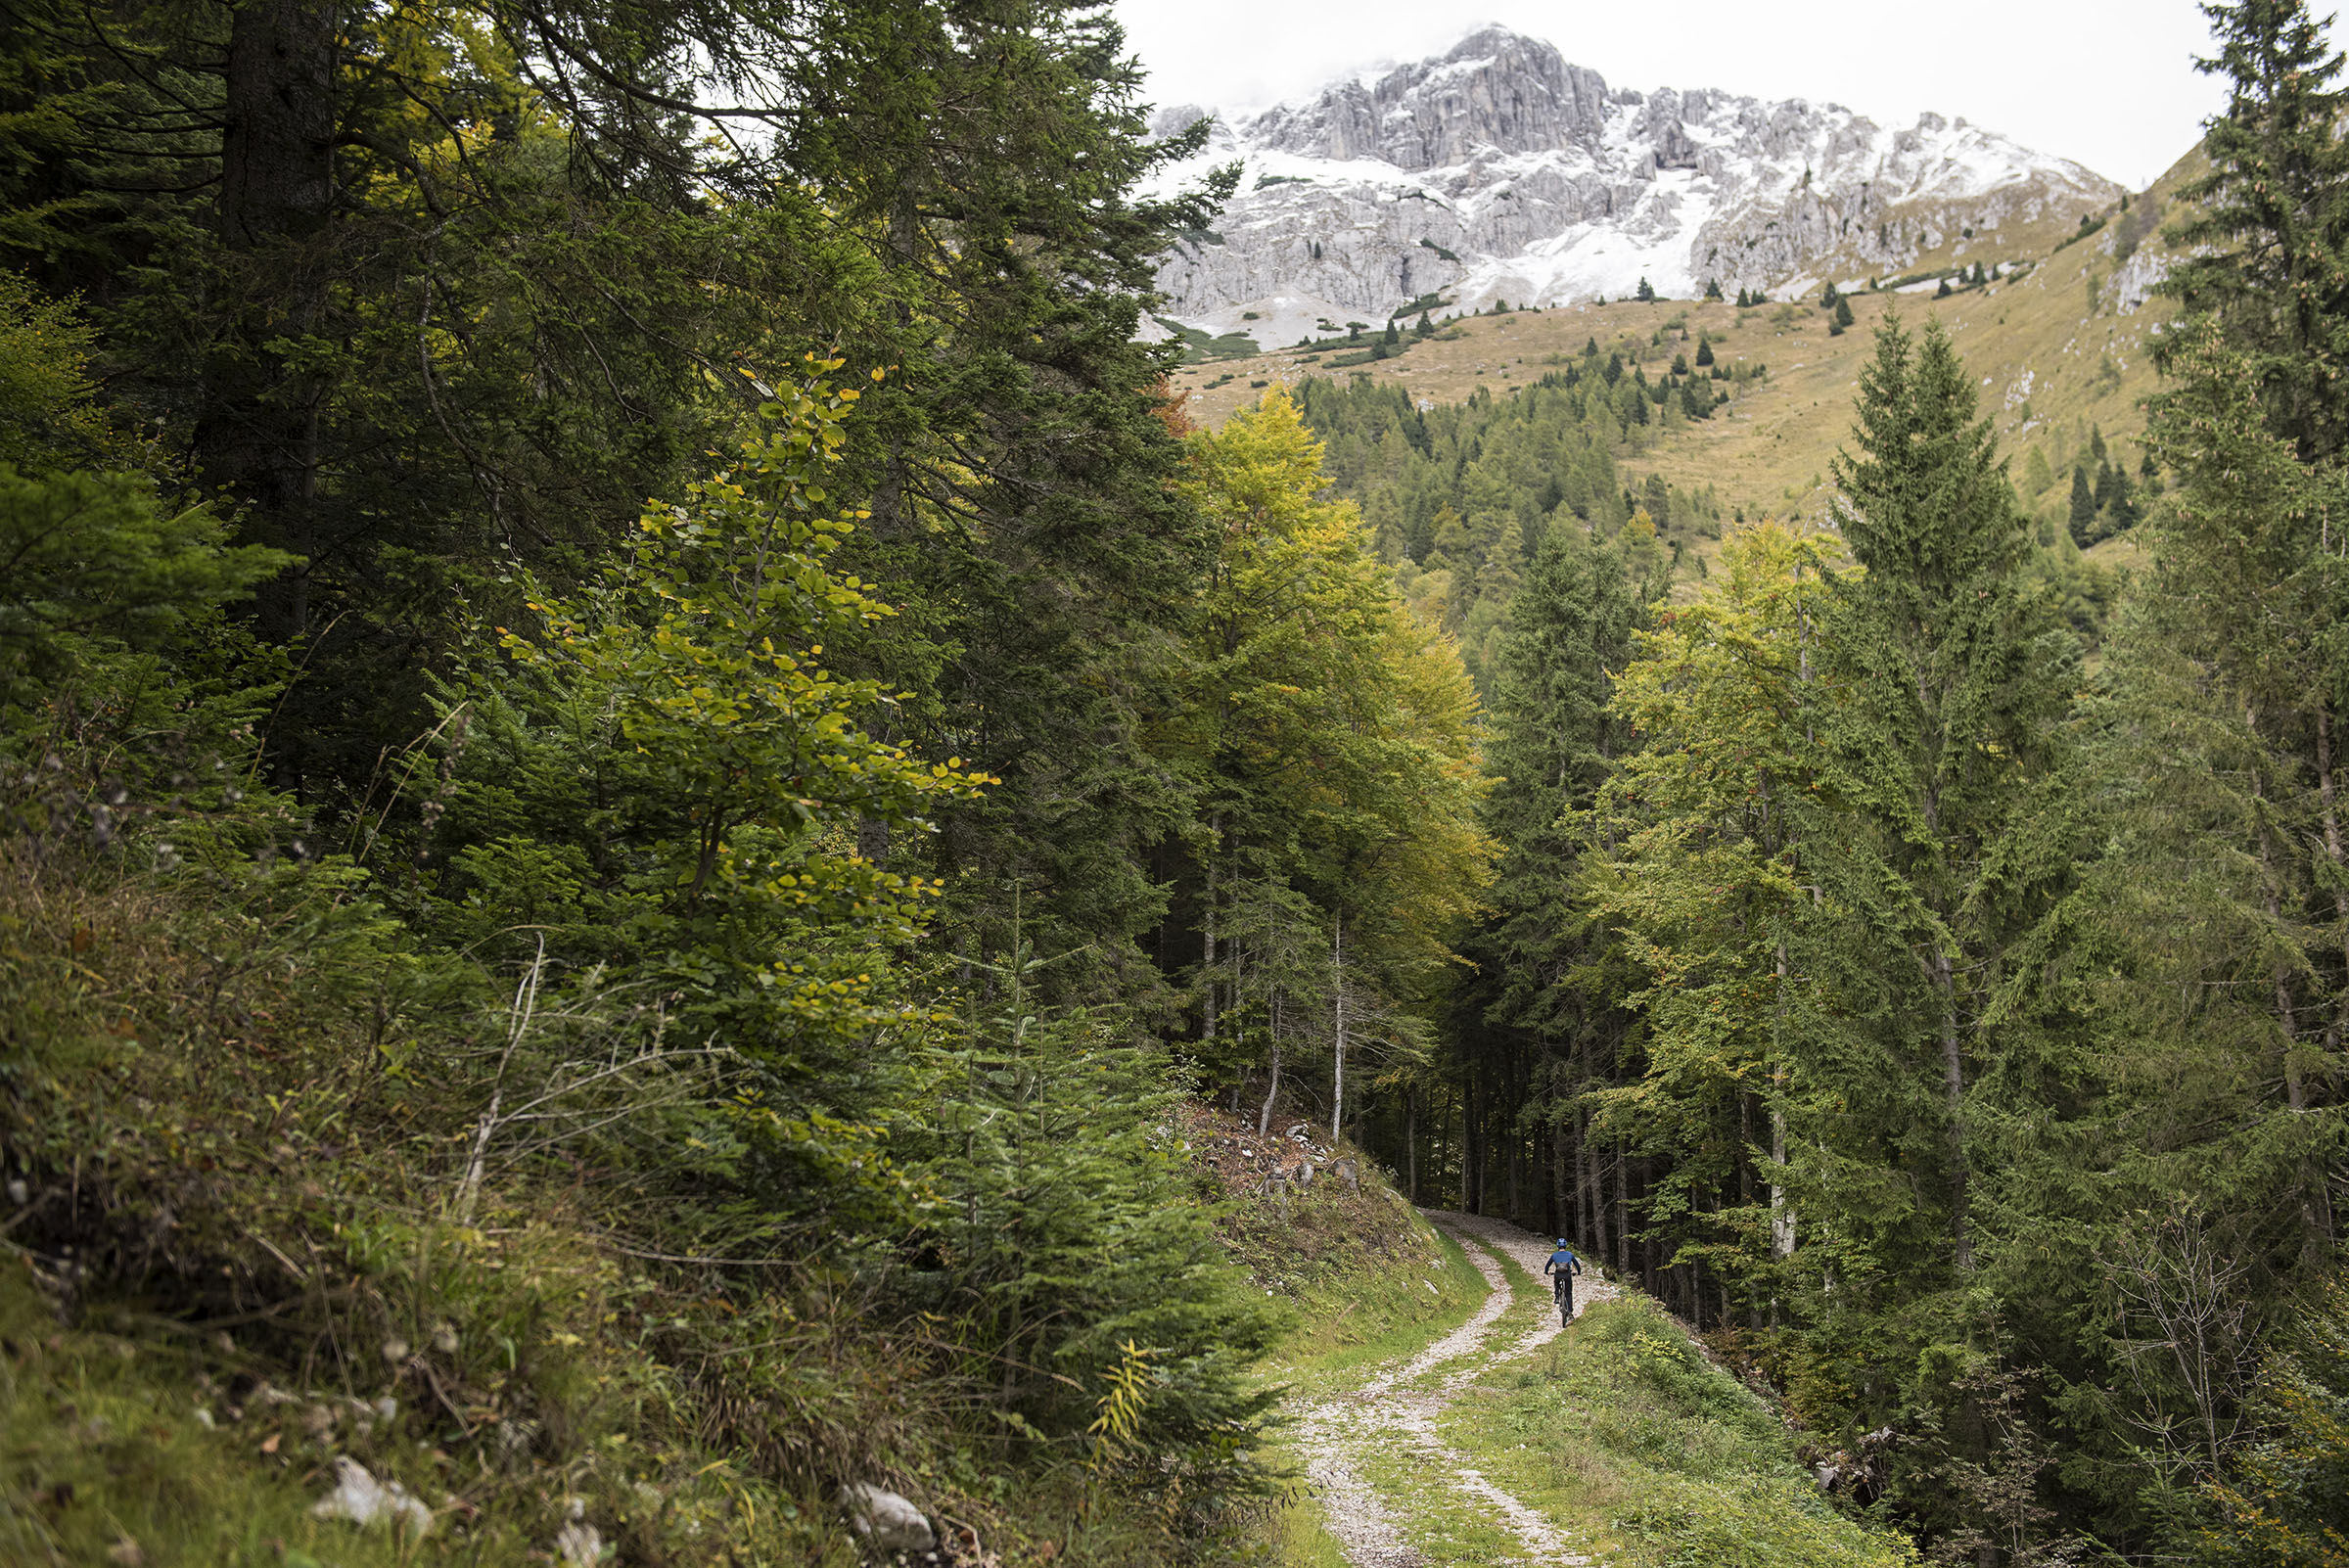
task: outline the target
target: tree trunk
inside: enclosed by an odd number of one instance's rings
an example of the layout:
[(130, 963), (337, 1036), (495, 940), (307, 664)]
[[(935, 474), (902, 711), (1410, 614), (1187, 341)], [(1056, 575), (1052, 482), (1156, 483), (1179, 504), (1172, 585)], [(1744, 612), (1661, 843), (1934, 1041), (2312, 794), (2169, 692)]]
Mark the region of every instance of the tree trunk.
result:
[(1405, 1088), (1405, 1099), (1406, 1158), (1406, 1199), (1413, 1208), (1419, 1205), (1417, 1113), (1419, 1094), (1415, 1087)]
[[(2275, 1006), (2281, 1035), (2281, 1064), (2287, 1109), (2297, 1114), (2307, 1110), (2307, 1092), (2297, 1056), (2298, 1023), (2289, 964), (2280, 959), (2274, 966), (2272, 977)], [(2301, 1222), (2308, 1247), (2320, 1247), (2329, 1226), (2320, 1218), (2320, 1202), (2329, 1208), (2323, 1173), (2303, 1155), (2299, 1168)], [(2258, 828), (2266, 910), (2279, 941), (2284, 931), (2279, 873), (2264, 812)], [(2264, 791), (2255, 765), (2252, 792), (2254, 801), (2264, 804)], [(2257, 735), (2255, 715), (2247, 714), (2246, 720)]]
[(1203, 955), (1202, 970), (1204, 981), (1202, 1042), (1212, 1042), (1216, 1038), (1218, 1026), (1218, 940), (1217, 868), (1220, 856), (1222, 816), (1219, 811), (1211, 822), (1214, 839), (1209, 848), (1205, 873), (1205, 893), (1203, 922)]
[(1521, 1172), (1523, 1163), (1524, 1137), (1521, 1119), (1525, 1098), (1520, 1077), (1518, 1049), (1512, 1044), (1507, 1060), (1507, 1079), (1509, 1091), (1504, 1120), (1506, 1145), (1504, 1219), (1516, 1223), (1523, 1212), (1521, 1201)]
[(1945, 1102), (1949, 1123), (1948, 1136), (1952, 1185), (1951, 1222), (1957, 1265), (1960, 1270), (1970, 1270), (1973, 1265), (1967, 1211), (1968, 1162), (1964, 1136), (1962, 1057), (1953, 965), (1948, 952), (1939, 950), (1933, 957), (1932, 971), (1942, 1009), (1941, 1039)]
[(1480, 1072), (1472, 1059), (1467, 1072), (1462, 1102), (1462, 1137), (1461, 1202), (1463, 1213), (1482, 1214), (1482, 1162)]
[(1258, 1136), (1263, 1137), (1268, 1133), (1269, 1122), (1275, 1108), (1281, 1074), (1280, 1020), (1280, 996), (1276, 991), (1271, 1001), (1271, 1038), (1269, 1053), (1269, 1086), (1260, 1112)]
[(1333, 1091), (1331, 1110), (1331, 1140), (1334, 1147), (1342, 1136), (1345, 1057), (1347, 1040), (1346, 993), (1343, 951), (1343, 917), (1334, 926), (1333, 954), (1334, 1026)]
[(262, 632), (282, 644), (304, 634), (310, 620), (308, 577), (320, 549), (314, 527), (321, 388), (268, 346), (311, 331), (324, 311), (329, 267), (321, 250), (333, 216), (338, 7), (313, 0), (252, 0), (234, 10), (225, 59), (218, 230), (244, 305), (208, 357), (194, 437), (196, 466), (207, 484), (226, 487), (248, 510), (251, 533), (306, 558), (256, 595)]
[(1588, 1238), (1597, 1255), (1603, 1258), (1613, 1256), (1602, 1179), (1599, 1150), (1596, 1141), (1590, 1136), (1587, 1114), (1581, 1121), (1579, 1139), (1583, 1161), (1583, 1190), (1588, 1213)]
[(1622, 1143), (1618, 1139), (1613, 1146), (1612, 1162), (1615, 1246), (1619, 1273), (1629, 1274), (1630, 1267), (1628, 1173)]
[(2325, 848), (2335, 873), (2333, 901), (2339, 924), (2338, 937), (2345, 966), (2341, 998), (2327, 1031), (2326, 1050), (2337, 1050), (2343, 1038), (2345, 1022), (2349, 1022), (2349, 866), (2344, 865), (2344, 846), (2337, 807), (2329, 700), (2319, 698), (2315, 714), (2317, 759)]

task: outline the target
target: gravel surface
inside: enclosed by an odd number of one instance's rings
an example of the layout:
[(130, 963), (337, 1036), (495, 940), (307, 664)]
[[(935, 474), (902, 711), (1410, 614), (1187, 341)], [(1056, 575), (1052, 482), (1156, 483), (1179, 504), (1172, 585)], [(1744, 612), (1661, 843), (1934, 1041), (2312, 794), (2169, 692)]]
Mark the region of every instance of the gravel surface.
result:
[[(1424, 1210), (1429, 1221), (1457, 1236), (1489, 1288), (1488, 1298), (1464, 1324), (1407, 1360), (1372, 1370), (1356, 1390), (1317, 1401), (1300, 1411), (1296, 1432), (1329, 1529), (1355, 1568), (1419, 1568), (1425, 1559), (1408, 1545), (1401, 1527), (1410, 1500), (1382, 1497), (1362, 1479), (1356, 1462), (1363, 1453), (1407, 1452), (1419, 1459), (1423, 1486), (1464, 1496), (1517, 1538), (1522, 1553), (1499, 1561), (1534, 1568), (1562, 1568), (1593, 1560), (1573, 1550), (1557, 1526), (1488, 1479), (1437, 1434), (1438, 1419), (1461, 1390), (1490, 1366), (1528, 1356), (1560, 1334), (1540, 1270), (1551, 1249), (1547, 1240), (1495, 1219)], [(1528, 1271), (1543, 1295), (1543, 1325), (1501, 1348), (1491, 1344), (1497, 1322), (1516, 1301), (1505, 1273), (1485, 1248), (1500, 1252)], [(1592, 1269), (1578, 1281), (1577, 1313), (1618, 1292)]]

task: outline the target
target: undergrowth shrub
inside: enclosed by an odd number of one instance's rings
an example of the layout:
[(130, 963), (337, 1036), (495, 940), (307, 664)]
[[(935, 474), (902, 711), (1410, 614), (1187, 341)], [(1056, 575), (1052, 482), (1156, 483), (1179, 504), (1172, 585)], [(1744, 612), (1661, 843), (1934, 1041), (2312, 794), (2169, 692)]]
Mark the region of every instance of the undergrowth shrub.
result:
[[(870, 740), (853, 723), (877, 694), (815, 664), (826, 629), (874, 608), (822, 566), (846, 521), (820, 503), (849, 395), (814, 381), (784, 397), (738, 469), (649, 516), (639, 550), (584, 596), (536, 598), (531, 634), (486, 628), (437, 725), (338, 816), (268, 787), (255, 730), (293, 669), (257, 657), (207, 608), (270, 560), (211, 565), (155, 629), (73, 632), (0, 719), (0, 1551), (11, 1561), (356, 1565), (556, 1556), (663, 1564), (853, 1561), (836, 1499), (849, 1481), (898, 1488), (947, 1528), (947, 1558), (1151, 1565), (1212, 1554), (1262, 1517), (1273, 1483), (1259, 1451), (1271, 1395), (1245, 1375), (1276, 1321), (1221, 1252), (1174, 1132), (1180, 1079), (1129, 1021), (1035, 1006), (1035, 954), (972, 955), (973, 992), (959, 995), (910, 959), (929, 890), (855, 853), (867, 819), (921, 831), (920, 803), (981, 782)], [(323, 1495), (376, 1487), (406, 1526), (318, 1516)]]

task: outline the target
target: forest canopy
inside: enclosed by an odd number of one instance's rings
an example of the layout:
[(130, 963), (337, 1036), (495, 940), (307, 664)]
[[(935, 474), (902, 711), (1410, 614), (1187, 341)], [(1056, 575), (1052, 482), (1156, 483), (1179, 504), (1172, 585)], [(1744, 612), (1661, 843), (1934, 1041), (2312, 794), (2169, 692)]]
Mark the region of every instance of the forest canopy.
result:
[[(1153, 197), (1211, 130), (1152, 138), (1141, 70), (1105, 7), (1072, 1), (115, 6), (25, 0), (0, 23), (0, 1556), (283, 1562), (336, 1456), (361, 1455), (476, 1560), (519, 1560), (576, 1526), (628, 1563), (837, 1560), (841, 1487), (886, 1480), (1019, 1562), (1244, 1561), (1287, 1503), (1279, 1389), (1263, 1375), (1297, 1281), (1260, 1268), (1188, 1130), (1204, 1116), (1381, 1168), (1409, 1202), (1538, 1226), (1669, 1309), (1794, 1424), (1848, 1512), (1907, 1531), (1932, 1561), (2338, 1562), (2349, 1400), (2340, 1258), (2349, 895), (2336, 719), (2349, 691), (2339, 361), (2349, 343), (2349, 164), (2336, 52), (2298, 0), (2213, 6), (2227, 109), (2209, 127), (2141, 473), (2076, 468), (2068, 530), (2025, 518), (1971, 373), (1938, 326), (1879, 316), (1822, 519), (1749, 519), (1659, 469), (1656, 445), (1757, 392), (1746, 365), (1586, 348), (1510, 395), (1432, 407), (1367, 376), (1272, 388), (1216, 429), (1194, 428), (1168, 383), (1182, 346), (1142, 341), (1158, 256), (1210, 222), (1238, 169)], [(333, 1387), (328, 1420), (223, 1467), (208, 1414)], [(103, 1509), (172, 1519), (179, 1557), (120, 1554)], [(2124, 588), (2080, 558), (2117, 530), (2143, 553)], [(194, 1403), (208, 1434), (161, 1437), (127, 1412)]]

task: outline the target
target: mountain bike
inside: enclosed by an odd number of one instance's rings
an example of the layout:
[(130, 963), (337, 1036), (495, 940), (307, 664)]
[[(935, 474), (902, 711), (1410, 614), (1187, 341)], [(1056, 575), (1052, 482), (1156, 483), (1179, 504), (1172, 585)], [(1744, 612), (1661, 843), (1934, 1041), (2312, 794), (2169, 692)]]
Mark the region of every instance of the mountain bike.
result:
[(1568, 1272), (1562, 1271), (1553, 1275), (1553, 1294), (1560, 1313), (1562, 1327), (1570, 1327), (1574, 1316), (1573, 1294), (1573, 1276)]

